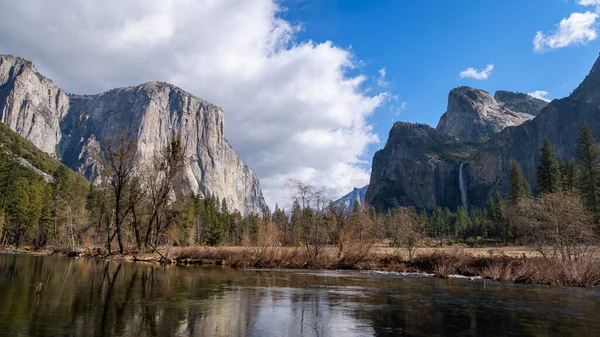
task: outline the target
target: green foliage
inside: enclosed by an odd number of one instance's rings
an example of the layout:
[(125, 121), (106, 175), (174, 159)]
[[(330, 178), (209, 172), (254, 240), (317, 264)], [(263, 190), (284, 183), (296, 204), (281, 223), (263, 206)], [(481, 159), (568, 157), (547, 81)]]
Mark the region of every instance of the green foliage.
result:
[(513, 159), (511, 166), (509, 182), (508, 194), (508, 198), (510, 203), (515, 204), (519, 198), (531, 198), (532, 194), (531, 189), (526, 179), (522, 173), (521, 169), (518, 163)]
[(457, 144), (448, 145), (438, 150), (440, 159), (448, 162), (457, 164), (466, 162), (475, 155), (478, 149), (476, 145), (468, 143), (455, 143)]
[(592, 213), (597, 219), (600, 217), (598, 204), (600, 191), (598, 185), (600, 181), (600, 151), (594, 137), (591, 129), (585, 124), (583, 124), (577, 142), (577, 160), (580, 171), (580, 188), (584, 205), (588, 211)]
[(14, 156), (22, 157), (34, 166), (44, 172), (49, 173), (55, 172), (59, 167), (64, 165), (46, 153), (42, 151), (30, 142), (15, 132), (10, 129), (7, 125), (0, 123), (0, 146), (4, 146), (12, 152)]
[[(74, 207), (77, 203), (75, 199), (85, 194), (76, 192), (87, 189), (87, 182), (53, 158), (39, 150), (31, 143), (12, 131), (5, 125), (0, 122), (0, 208), (1, 220), (0, 243), (14, 245), (33, 245), (36, 249), (49, 243), (60, 244), (61, 240), (60, 234), (65, 232), (65, 206), (69, 206), (69, 212), (74, 211)], [(48, 183), (35, 171), (22, 165), (19, 158), (24, 158), (36, 168), (54, 177), (54, 183)]]
[(540, 164), (537, 170), (537, 189), (539, 194), (548, 193), (553, 193), (558, 192), (561, 188), (561, 171), (551, 142), (546, 138), (545, 138), (541, 149)]
[(573, 192), (577, 190), (579, 185), (579, 174), (576, 162), (574, 159), (571, 159), (566, 161), (562, 161), (560, 165), (561, 179), (561, 187), (564, 192)]

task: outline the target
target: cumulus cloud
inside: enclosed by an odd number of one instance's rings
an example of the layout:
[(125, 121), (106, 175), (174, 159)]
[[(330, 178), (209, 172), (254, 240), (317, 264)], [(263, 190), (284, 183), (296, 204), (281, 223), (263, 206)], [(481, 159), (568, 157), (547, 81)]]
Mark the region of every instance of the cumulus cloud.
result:
[(549, 92), (541, 90), (536, 90), (536, 91), (528, 93), (529, 96), (542, 100), (548, 102), (550, 102), (550, 99), (548, 98), (549, 94)]
[(85, 0), (27, 1), (0, 0), (3, 18), (0, 22), (0, 51), (26, 57), (59, 86), (72, 93), (96, 93), (115, 87), (157, 80), (167, 81), (222, 107), (226, 113), (226, 136), (234, 148), (258, 175), (267, 201), (271, 205), (282, 200), (287, 193), (283, 187), (288, 178), (296, 178), (326, 189), (331, 196), (340, 196), (355, 186), (364, 186), (369, 180), (369, 166), (362, 159), (368, 145), (379, 141), (366, 119), (374, 110), (389, 100), (388, 93), (369, 94), (361, 87), (369, 75), (349, 75), (348, 70), (357, 68), (358, 62), (349, 49), (339, 47), (330, 42), (297, 41), (297, 27), (279, 16), (280, 10), (275, 0), (173, 0), (89, 1)]
[(479, 71), (473, 68), (469, 68), (465, 70), (460, 72), (459, 76), (461, 77), (459, 78), (469, 78), (477, 80), (484, 80), (488, 78), (491, 74), (492, 70), (494, 69), (494, 65), (492, 64), (488, 64), (485, 69)]
[(541, 53), (553, 49), (563, 48), (572, 45), (584, 45), (596, 39), (598, 35), (596, 30), (597, 26), (596, 22), (598, 18), (598, 14), (588, 11), (584, 13), (573, 13), (567, 18), (563, 18), (559, 24), (556, 30), (548, 34), (544, 34), (542, 31), (538, 31), (535, 36), (533, 42), (535, 52)]

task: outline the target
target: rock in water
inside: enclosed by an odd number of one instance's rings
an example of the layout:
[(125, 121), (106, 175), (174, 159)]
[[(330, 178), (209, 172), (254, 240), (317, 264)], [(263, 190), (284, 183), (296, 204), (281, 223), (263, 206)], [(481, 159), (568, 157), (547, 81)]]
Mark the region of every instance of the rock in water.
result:
[(170, 84), (159, 82), (152, 82), (133, 87), (114, 89), (98, 95), (68, 95), (39, 73), (31, 63), (23, 59), (0, 54), (0, 120), (44, 151), (59, 158), (64, 163), (90, 180), (98, 178), (101, 164), (96, 159), (103, 148), (106, 137), (116, 138), (122, 135), (135, 138), (141, 159), (147, 163), (174, 137), (180, 137), (185, 146), (188, 162), (185, 168), (186, 192), (209, 192), (227, 200), (229, 208), (238, 210), (243, 214), (262, 212), (267, 209), (256, 175), (244, 163), (224, 138), (224, 112), (217, 106), (196, 97)]

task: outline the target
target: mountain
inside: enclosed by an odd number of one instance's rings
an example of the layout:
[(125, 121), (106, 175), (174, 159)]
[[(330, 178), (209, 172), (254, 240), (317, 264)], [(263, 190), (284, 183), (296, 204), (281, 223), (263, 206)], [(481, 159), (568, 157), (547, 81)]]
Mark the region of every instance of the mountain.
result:
[(352, 209), (356, 200), (359, 200), (360, 205), (364, 205), (365, 197), (368, 187), (367, 185), (361, 188), (355, 188), (349, 193), (338, 199), (333, 202), (334, 206), (340, 207), (344, 207), (347, 209)]
[[(64, 165), (57, 160), (38, 148), (32, 143), (17, 133), (12, 130), (6, 125), (0, 122), (0, 155), (4, 153), (8, 153), (17, 157), (21, 166), (33, 171), (47, 182), (54, 183), (54, 177), (62, 166), (64, 169)], [(63, 173), (67, 174), (81, 186), (87, 186), (89, 183), (85, 179), (66, 167)]]
[[(501, 92), (494, 95), (499, 99), (493, 99), (485, 92), (475, 89), (463, 87), (455, 89), (450, 93), (448, 113), (441, 119), (437, 130), (424, 125), (416, 125), (405, 123), (396, 123), (390, 132), (389, 138), (384, 148), (376, 153), (373, 159), (372, 173), (365, 201), (382, 211), (395, 206), (410, 206), (431, 211), (437, 207), (446, 207), (453, 209), (462, 204), (484, 208), (488, 198), (497, 191), (506, 196), (511, 161), (515, 159), (521, 166), (525, 176), (532, 187), (536, 186), (536, 170), (539, 163), (539, 155), (544, 136), (551, 141), (559, 158), (570, 159), (576, 156), (576, 142), (582, 123), (587, 123), (592, 129), (596, 138), (600, 140), (600, 57), (588, 75), (578, 88), (568, 97), (553, 101), (543, 107), (540, 112), (518, 125), (512, 126), (506, 125), (495, 133), (495, 128), (482, 122), (481, 118), (460, 118), (452, 106), (467, 106), (462, 111), (472, 116), (479, 111), (490, 111), (490, 107), (501, 106), (499, 111), (517, 106), (533, 115), (542, 103), (525, 98), (520, 94)], [(476, 142), (464, 141), (485, 135), (490, 138), (481, 138)], [(530, 102), (531, 109), (524, 109), (525, 101)], [(458, 125), (461, 120), (465, 125)]]
[(524, 93), (518, 93), (500, 90), (494, 94), (494, 99), (498, 102), (502, 103), (507, 108), (514, 111), (518, 111), (526, 113), (531, 115), (536, 116), (540, 113), (543, 108), (548, 105), (548, 102), (541, 100)]
[(471, 155), (474, 150), (471, 146), (459, 141), (454, 137), (443, 134), (427, 125), (396, 122), (389, 134), (388, 140), (384, 148), (376, 152), (373, 159), (370, 181), (365, 200), (367, 204), (374, 206), (377, 210), (384, 211), (391, 207), (398, 206), (409, 206), (431, 210), (442, 204), (454, 209), (460, 205), (460, 192), (458, 183), (459, 163)]
[(506, 195), (510, 168), (510, 163), (513, 158), (520, 164), (525, 176), (532, 187), (536, 186), (536, 171), (539, 164), (539, 155), (543, 140), (546, 136), (553, 144), (557, 157), (565, 159), (575, 158), (576, 154), (576, 143), (582, 123), (586, 123), (592, 130), (596, 138), (600, 140), (600, 58), (598, 58), (587, 76), (574, 92), (568, 97), (550, 102), (534, 119), (516, 128), (507, 128), (487, 143), (482, 146), (480, 150), (468, 163), (469, 181), (469, 197), (476, 206), (484, 207), (485, 199), (497, 190)]
[[(479, 89), (463, 86), (451, 90), (448, 97), (447, 111), (442, 116), (437, 127), (437, 130), (449, 136), (455, 137), (463, 141), (471, 142), (490, 137), (507, 127), (520, 125), (534, 116), (528, 113), (512, 110), (508, 108), (507, 104), (500, 102), (495, 99), (487, 92)], [(516, 100), (507, 100), (510, 102), (516, 102)], [(507, 97), (501, 94), (500, 97)]]
[(180, 137), (185, 147), (187, 161), (184, 169), (187, 192), (209, 192), (225, 199), (230, 207), (244, 214), (263, 211), (267, 209), (256, 175), (234, 151), (224, 137), (224, 113), (220, 107), (200, 99), (170, 84), (161, 82), (151, 82), (132, 87), (114, 89), (97, 95), (81, 95), (67, 94), (38, 72), (31, 62), (12, 56), (0, 55), (0, 120), (45, 152), (59, 159), (69, 167), (91, 180), (97, 179), (100, 171), (99, 157), (103, 149), (107, 137), (115, 138), (123, 135), (136, 139), (137, 149), (143, 162), (150, 163), (153, 157), (164, 149), (172, 137)]

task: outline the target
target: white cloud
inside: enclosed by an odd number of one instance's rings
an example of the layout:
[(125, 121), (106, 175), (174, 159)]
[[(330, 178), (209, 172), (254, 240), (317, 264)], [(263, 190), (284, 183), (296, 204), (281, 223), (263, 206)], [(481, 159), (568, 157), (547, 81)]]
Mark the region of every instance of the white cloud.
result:
[(529, 96), (542, 100), (548, 102), (550, 102), (550, 99), (548, 98), (549, 92), (541, 90), (536, 90), (536, 91), (528, 93)]
[(485, 69), (479, 71), (473, 68), (469, 68), (459, 73), (460, 78), (469, 78), (477, 80), (484, 80), (488, 78), (491, 74), (492, 70), (494, 69), (494, 65), (492, 64), (488, 64)]
[(596, 30), (597, 26), (596, 22), (599, 14), (588, 11), (584, 13), (573, 13), (567, 18), (563, 18), (558, 25), (557, 30), (545, 35), (542, 31), (538, 31), (535, 36), (533, 42), (535, 52), (541, 53), (551, 49), (563, 48), (572, 45), (584, 45), (596, 39), (598, 35)]
[(349, 76), (347, 70), (356, 69), (359, 63), (350, 50), (338, 47), (331, 42), (296, 41), (298, 27), (280, 18), (277, 0), (173, 0), (89, 1), (85, 0), (27, 1), (0, 0), (0, 52), (15, 54), (29, 59), (59, 86), (72, 93), (96, 93), (115, 87), (137, 84), (154, 80), (168, 81), (202, 98), (221, 106), (226, 112), (226, 136), (234, 148), (259, 177), (267, 201), (271, 206), (287, 194), (283, 187), (287, 178), (292, 177), (326, 188), (331, 197), (342, 195), (356, 186), (364, 186), (369, 180), (368, 166), (361, 159), (368, 145), (379, 140), (365, 120), (376, 108), (389, 100), (389, 94), (369, 94), (361, 87), (368, 74)]
[(577, 4), (583, 6), (600, 6), (600, 0), (580, 0), (576, 1)]
[(390, 84), (386, 81), (386, 74), (387, 76), (386, 68), (383, 68), (378, 71), (379, 72), (379, 76), (377, 79), (377, 85), (380, 87), (386, 87)]

